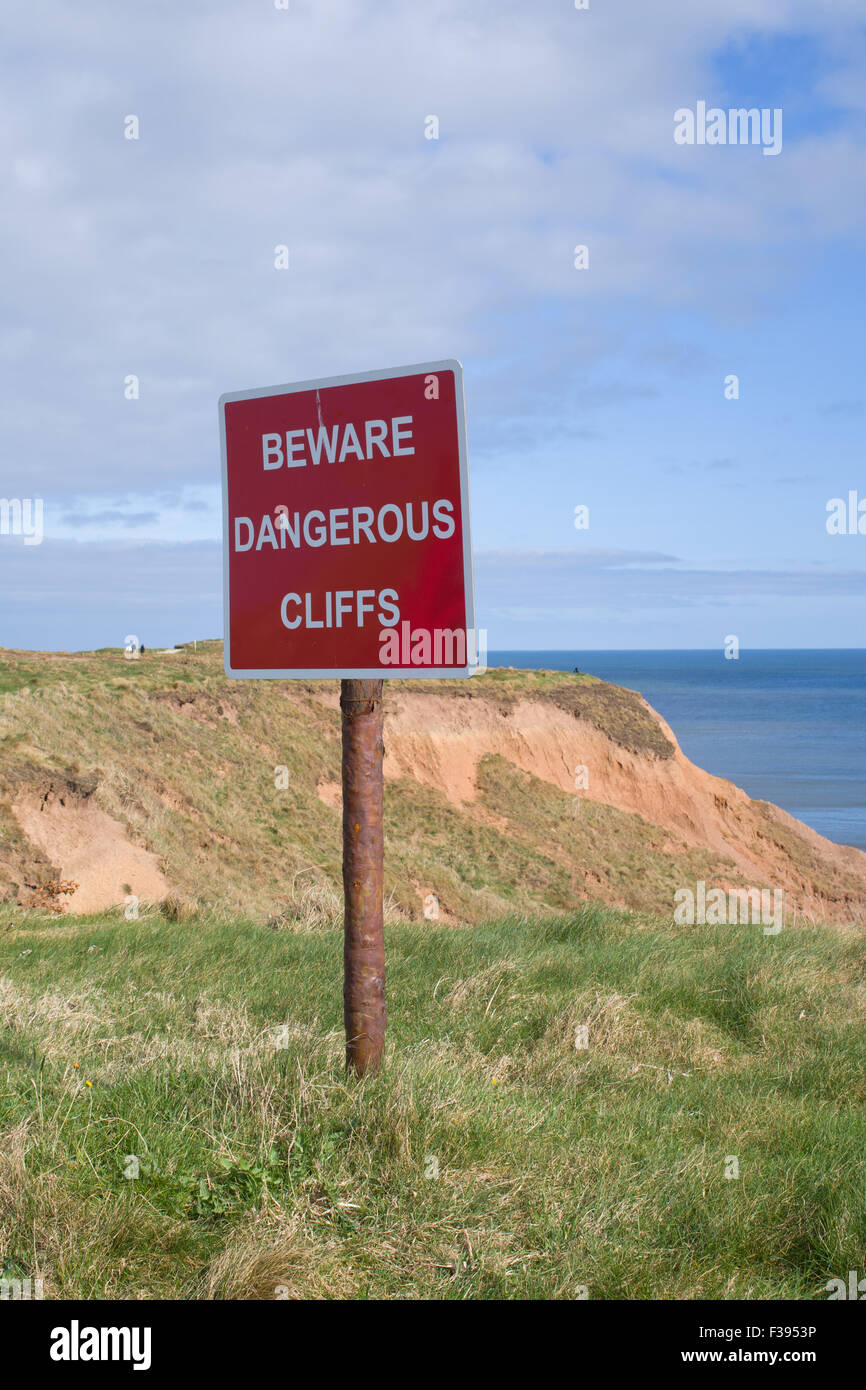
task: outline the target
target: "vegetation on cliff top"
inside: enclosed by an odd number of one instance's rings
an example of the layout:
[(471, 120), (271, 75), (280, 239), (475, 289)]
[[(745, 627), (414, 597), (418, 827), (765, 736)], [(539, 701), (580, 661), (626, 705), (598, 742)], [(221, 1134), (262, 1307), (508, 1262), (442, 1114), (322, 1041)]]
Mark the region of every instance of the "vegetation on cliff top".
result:
[(826, 1282), (861, 1266), (866, 1239), (862, 1157), (866, 1143), (866, 1036), (861, 1023), (866, 945), (862, 934), (790, 930), (772, 938), (751, 927), (685, 928), (597, 907), (561, 917), (525, 917), (456, 929), (433, 923), (393, 926), (387, 932), (389, 1033), (386, 1067), (377, 1079), (348, 1084), (343, 1072), (340, 926), (279, 932), (246, 920), (204, 916), (174, 923), (152, 910), (133, 923), (112, 917), (47, 922), (0, 907), (0, 1276), (42, 1278), (47, 1298), (565, 1298), (826, 1298)]

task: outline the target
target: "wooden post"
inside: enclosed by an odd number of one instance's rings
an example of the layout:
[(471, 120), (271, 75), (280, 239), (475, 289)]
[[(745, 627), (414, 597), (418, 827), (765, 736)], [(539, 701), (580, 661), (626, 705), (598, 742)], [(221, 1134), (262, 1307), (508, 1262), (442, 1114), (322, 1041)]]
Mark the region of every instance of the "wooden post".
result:
[(344, 931), (344, 1015), (346, 1038), (346, 1067), (360, 1076), (377, 1070), (383, 1057), (385, 1030), (385, 969), (383, 919), (383, 747), (382, 680), (345, 680), (341, 681), (343, 835)]

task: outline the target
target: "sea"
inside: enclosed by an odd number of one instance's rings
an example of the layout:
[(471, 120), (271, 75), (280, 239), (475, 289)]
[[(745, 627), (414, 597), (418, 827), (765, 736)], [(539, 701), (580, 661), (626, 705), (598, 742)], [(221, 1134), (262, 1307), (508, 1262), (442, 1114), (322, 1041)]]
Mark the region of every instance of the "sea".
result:
[(752, 798), (774, 802), (834, 842), (866, 849), (866, 650), (741, 650), (734, 660), (717, 651), (489, 651), (487, 665), (585, 672), (640, 692), (671, 726), (685, 754), (697, 765), (738, 785)]

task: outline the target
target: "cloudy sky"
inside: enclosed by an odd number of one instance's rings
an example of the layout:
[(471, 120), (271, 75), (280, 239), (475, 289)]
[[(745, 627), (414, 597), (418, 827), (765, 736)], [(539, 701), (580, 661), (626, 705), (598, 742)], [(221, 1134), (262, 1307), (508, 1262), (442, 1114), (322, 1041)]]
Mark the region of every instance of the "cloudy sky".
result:
[[(457, 356), (465, 366), (478, 609), (492, 648), (718, 647), (732, 633), (746, 646), (864, 646), (866, 535), (828, 535), (827, 501), (866, 493), (864, 368), (866, 23), (863, 0), (591, 0), (588, 11), (562, 0), (287, 0), (150, 0), (131, 6), (112, 0), (3, 0), (0, 162), (3, 171), (0, 497), (45, 500), (42, 545), (0, 534), (1, 646), (73, 648), (119, 644), (132, 631), (150, 646), (222, 633), (217, 397), (225, 391)], [(783, 111), (783, 150), (770, 157), (757, 145), (677, 145), (673, 112), (702, 103)], [(290, 269), (275, 270), (275, 246), (289, 246)], [(589, 507), (589, 529), (574, 529), (575, 506)], [(589, 247), (589, 268), (575, 268), (575, 246)], [(139, 399), (125, 399), (125, 380), (139, 378)], [(725, 380), (739, 377), (739, 399), (726, 399)]]

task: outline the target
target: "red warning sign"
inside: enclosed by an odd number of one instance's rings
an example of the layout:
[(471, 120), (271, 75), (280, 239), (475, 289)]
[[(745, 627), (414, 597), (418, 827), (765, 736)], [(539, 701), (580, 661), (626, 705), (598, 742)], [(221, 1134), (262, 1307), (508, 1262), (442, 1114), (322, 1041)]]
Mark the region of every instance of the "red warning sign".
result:
[(467, 676), (477, 669), (462, 366), (454, 360), (225, 394), (220, 400), (224, 522), (225, 670), (233, 678), (349, 678)]

